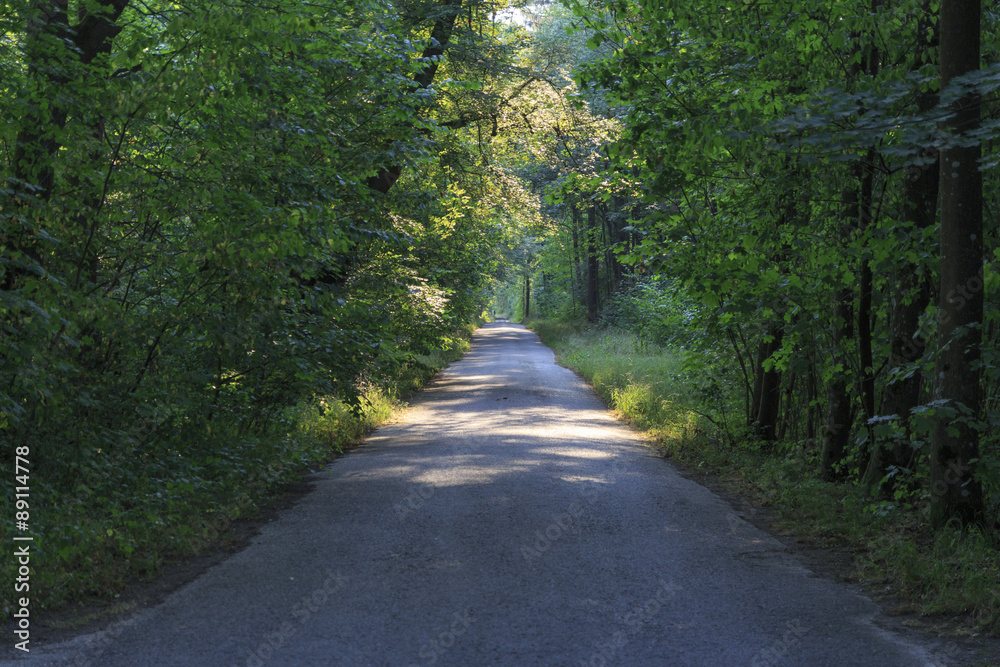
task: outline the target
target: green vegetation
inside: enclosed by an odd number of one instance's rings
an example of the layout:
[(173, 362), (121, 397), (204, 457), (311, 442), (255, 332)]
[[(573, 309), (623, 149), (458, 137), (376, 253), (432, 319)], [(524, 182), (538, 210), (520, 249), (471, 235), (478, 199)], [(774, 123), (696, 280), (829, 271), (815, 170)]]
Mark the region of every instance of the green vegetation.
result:
[[(780, 458), (758, 445), (733, 439), (719, 423), (712, 423), (701, 411), (714, 402), (704, 390), (714, 384), (698, 372), (697, 354), (671, 346), (661, 347), (621, 328), (586, 327), (562, 321), (534, 320), (528, 324), (556, 352), (558, 361), (582, 375), (613, 410), (646, 434), (653, 445), (693, 474), (711, 473), (723, 486), (752, 500), (773, 514), (775, 528), (806, 543), (849, 550), (853, 555), (853, 578), (870, 586), (875, 593), (889, 591), (898, 598), (897, 609), (925, 614), (958, 614), (975, 619), (974, 627), (951, 623), (947, 631), (1000, 633), (1000, 553), (995, 536), (981, 530), (964, 531), (953, 528), (931, 532), (915, 512), (901, 512), (897, 503), (875, 501), (862, 486), (848, 487), (822, 479), (818, 472), (816, 455), (803, 446), (790, 446)], [(927, 501), (917, 501), (926, 512)]]
[[(329, 461), (359, 441), (363, 435), (387, 421), (405, 397), (432, 376), (437, 369), (460, 357), (469, 348), (466, 339), (457, 339), (450, 348), (438, 350), (397, 371), (390, 383), (362, 385), (359, 404), (353, 407), (332, 396), (317, 396), (283, 410), (266, 429), (237, 437), (224, 431), (208, 434), (199, 441), (166, 441), (139, 460), (98, 451), (71, 488), (36, 483), (32, 488), (35, 534), (45, 538), (36, 540), (33, 555), (44, 565), (35, 569), (31, 581), (35, 608), (51, 608), (89, 596), (109, 598), (135, 578), (151, 578), (166, 560), (195, 554), (228, 539), (233, 521), (252, 517), (290, 482)], [(18, 564), (13, 558), (0, 563), (0, 576), (14, 581)]]
[(690, 389), (685, 370), (685, 355), (683, 351), (668, 350), (642, 342), (636, 335), (620, 330), (610, 329), (595, 331), (565, 322), (533, 321), (529, 324), (555, 352), (560, 363), (572, 368), (587, 379), (601, 398), (626, 419), (658, 440), (683, 442), (698, 431), (699, 418), (693, 410), (699, 405), (693, 395), (680, 393)]

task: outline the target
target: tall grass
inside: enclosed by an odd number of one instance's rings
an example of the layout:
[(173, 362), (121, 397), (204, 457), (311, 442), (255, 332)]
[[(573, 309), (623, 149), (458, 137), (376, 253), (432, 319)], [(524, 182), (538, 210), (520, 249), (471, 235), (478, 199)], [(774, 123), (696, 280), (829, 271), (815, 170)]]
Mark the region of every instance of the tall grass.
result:
[(631, 333), (615, 330), (589, 330), (564, 322), (535, 321), (529, 324), (555, 352), (559, 361), (577, 372), (591, 384), (598, 395), (619, 415), (658, 441), (675, 440), (683, 441), (701, 432), (702, 426), (691, 395), (683, 393), (684, 352), (664, 349), (644, 341)]

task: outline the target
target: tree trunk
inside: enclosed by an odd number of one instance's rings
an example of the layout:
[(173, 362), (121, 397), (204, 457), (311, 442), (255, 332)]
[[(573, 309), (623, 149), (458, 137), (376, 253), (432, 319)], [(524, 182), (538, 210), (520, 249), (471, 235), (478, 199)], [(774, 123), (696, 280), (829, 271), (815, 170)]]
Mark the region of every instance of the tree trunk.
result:
[(531, 297), (531, 280), (529, 275), (525, 275), (524, 286), (524, 319), (526, 320), (530, 317)]
[(791, 421), (797, 421), (796, 417), (793, 413), (794, 390), (796, 382), (796, 374), (792, 372), (786, 381), (786, 386), (784, 390), (784, 396), (785, 412), (780, 422), (780, 427), (777, 438), (780, 441), (785, 441)]
[(592, 205), (588, 208), (587, 217), (587, 227), (585, 239), (588, 268), (587, 273), (587, 316), (588, 322), (595, 322), (598, 316), (599, 306), (599, 264), (596, 246), (598, 229), (597, 224), (596, 206)]
[[(453, 2), (449, 0), (441, 0), (434, 9), (429, 9), (428, 16), (435, 16), (429, 39), (426, 43), (420, 59), (425, 65), (413, 75), (414, 84), (423, 89), (431, 88), (444, 53), (449, 44), (458, 16), (462, 10), (461, 2)], [(402, 173), (402, 165), (391, 165), (385, 167), (378, 173), (368, 179), (367, 183), (368, 187), (383, 194), (388, 193), (399, 179)]]
[(814, 445), (816, 436), (816, 429), (818, 406), (818, 393), (815, 363), (811, 362), (808, 367), (807, 378), (807, 398), (808, 404), (806, 426), (806, 440), (810, 443), (810, 447)]
[(828, 388), (828, 401), (826, 421), (823, 437), (821, 455), (821, 472), (825, 478), (831, 479), (841, 476), (837, 467), (843, 460), (847, 449), (853, 413), (850, 396), (846, 389), (846, 381), (842, 376), (832, 380)]
[(576, 312), (576, 304), (585, 305), (584, 290), (584, 283), (581, 268), (581, 262), (579, 238), (580, 218), (579, 210), (574, 206), (570, 207), (572, 212), (571, 221), (573, 252), (573, 270), (575, 280), (573, 284), (573, 292), (574, 312)]
[[(941, 151), (940, 200), (941, 219), (940, 232), (941, 260), (938, 329), (938, 353), (935, 371), (934, 399), (946, 405), (937, 410), (935, 427), (930, 444), (931, 523), (937, 529), (953, 519), (967, 525), (979, 521), (983, 515), (982, 489), (975, 474), (976, 461), (979, 457), (978, 419), (982, 402), (979, 365), (983, 315), (983, 224), (982, 177), (979, 167), (981, 148), (977, 140), (972, 146), (948, 145)], [(945, 90), (954, 78), (980, 69), (981, 0), (942, 0), (940, 14), (941, 89)], [(953, 116), (946, 122), (946, 128), (956, 135), (965, 135), (979, 127), (981, 100), (977, 94), (970, 92), (952, 105)]]
[[(860, 366), (860, 384), (859, 395), (865, 427), (869, 436), (861, 456), (865, 460), (874, 442), (871, 421), (875, 414), (876, 397), (875, 392), (875, 373), (872, 344), (873, 315), (872, 311), (873, 279), (870, 252), (867, 247), (867, 232), (875, 221), (876, 148), (870, 147), (862, 164), (859, 192), (858, 229), (862, 240), (866, 245), (860, 260), (858, 279), (858, 303), (857, 326), (858, 357)], [(864, 73), (873, 80), (879, 72), (881, 54), (873, 38), (868, 43)], [(871, 12), (874, 17), (883, 6), (883, 0), (871, 0)]]
[[(875, 392), (874, 365), (872, 349), (872, 306), (873, 276), (869, 259), (866, 255), (862, 260), (859, 273), (858, 339), (862, 378), (862, 388), (861, 392), (862, 406), (866, 421), (875, 416)], [(861, 197), (859, 213), (859, 230), (863, 231), (869, 228), (874, 221), (875, 152), (872, 148), (868, 154), (861, 185)]]
[(758, 345), (757, 355), (754, 366), (754, 376), (753, 387), (749, 409), (747, 415), (747, 426), (755, 429), (755, 424), (760, 408), (762, 398), (763, 380), (763, 364), (767, 357), (767, 346), (762, 343)]
[[(621, 240), (620, 236), (621, 234), (616, 221), (617, 214), (614, 210), (610, 210), (606, 205), (602, 209), (608, 236), (608, 243), (606, 256), (609, 278), (610, 287), (611, 287), (609, 294), (614, 293), (620, 286), (622, 278), (623, 272), (622, 266), (614, 249)], [(617, 197), (614, 201), (617, 203)]]
[[(846, 376), (849, 366), (846, 354), (851, 347), (849, 343), (854, 337), (853, 289), (842, 287), (836, 291), (834, 307), (833, 348), (833, 362), (840, 366), (827, 388), (827, 414), (823, 430), (820, 466), (821, 474), (828, 479), (838, 476), (837, 467), (843, 460), (847, 452), (851, 429), (854, 419), (853, 405)], [(848, 240), (856, 229), (860, 217), (859, 194), (861, 164), (856, 164), (850, 169), (849, 180), (842, 193), (844, 208), (844, 223), (841, 234)]]
[(772, 365), (769, 370), (764, 368), (764, 362), (769, 359), (781, 348), (783, 336), (783, 327), (779, 324), (769, 328), (766, 338), (771, 339), (761, 343), (758, 359), (760, 365), (758, 372), (760, 380), (759, 385), (759, 401), (754, 428), (755, 434), (761, 441), (772, 442), (777, 439), (777, 424), (778, 420), (781, 394), (780, 388), (781, 382), (781, 372)]
[[(872, 346), (872, 305), (873, 277), (869, 254), (866, 250), (860, 261), (858, 280), (858, 298), (857, 331), (858, 355), (860, 366), (860, 398), (865, 427), (869, 432), (869, 448), (873, 443), (870, 421), (875, 415), (875, 374)], [(875, 164), (876, 151), (870, 148), (863, 166), (860, 190), (858, 230), (863, 234), (872, 226), (874, 215)]]

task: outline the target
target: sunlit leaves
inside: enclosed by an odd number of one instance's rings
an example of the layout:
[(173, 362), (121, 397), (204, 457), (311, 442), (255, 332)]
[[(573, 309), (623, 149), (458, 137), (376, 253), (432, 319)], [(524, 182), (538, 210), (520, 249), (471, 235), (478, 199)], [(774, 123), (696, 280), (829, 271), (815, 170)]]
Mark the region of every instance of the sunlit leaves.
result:
[[(0, 228), (0, 322), (4, 326), (3, 426), (17, 437), (59, 441), (65, 429), (76, 430), (81, 453), (97, 443), (106, 451), (127, 440), (128, 415), (152, 407), (193, 429), (211, 419), (249, 430), (311, 392), (356, 396), (360, 379), (431, 349), (477, 312), (481, 286), (500, 261), (492, 249), (503, 244), (504, 178), (496, 189), (453, 185), (439, 208), (423, 213), (405, 197), (380, 198), (367, 184), (372, 175), (397, 166), (426, 177), (441, 157), (449, 130), (441, 126), (487, 85), (483, 77), (471, 78), (475, 57), (432, 56), (444, 73), (429, 87), (416, 86), (432, 14), (401, 16), (391, 3), (281, 3), (276, 7), (206, 1), (182, 6), (153, 2), (128, 6), (101, 62), (75, 63), (71, 52), (7, 35), (0, 53), (13, 77), (6, 79), (4, 145), (55, 140), (57, 147), (20, 170), (6, 151), (3, 177), (8, 177)], [(493, 36), (462, 25), (458, 47), (507, 48)], [(433, 178), (415, 182), (421, 200), (438, 186)], [(43, 189), (33, 180), (54, 170), (54, 186)]]

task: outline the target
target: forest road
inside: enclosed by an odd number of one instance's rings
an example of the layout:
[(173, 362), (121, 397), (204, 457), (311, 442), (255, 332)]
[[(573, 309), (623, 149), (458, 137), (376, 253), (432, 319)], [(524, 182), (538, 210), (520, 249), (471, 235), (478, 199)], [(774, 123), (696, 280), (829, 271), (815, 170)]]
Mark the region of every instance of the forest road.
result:
[(935, 646), (879, 625), (877, 606), (847, 585), (816, 576), (779, 541), (746, 522), (720, 497), (682, 476), (611, 415), (580, 378), (554, 363), (553, 353), (519, 324), (495, 323), (478, 330), (470, 353), (440, 374), (397, 423), (381, 428), (357, 449), (317, 473), (312, 491), (266, 526), (247, 547), (153, 606), (100, 632), (33, 649), (27, 663), (101, 666), (422, 665), (591, 665), (904, 666), (943, 664)]

